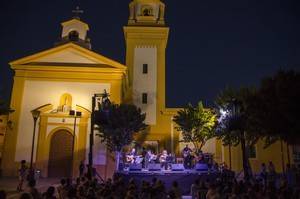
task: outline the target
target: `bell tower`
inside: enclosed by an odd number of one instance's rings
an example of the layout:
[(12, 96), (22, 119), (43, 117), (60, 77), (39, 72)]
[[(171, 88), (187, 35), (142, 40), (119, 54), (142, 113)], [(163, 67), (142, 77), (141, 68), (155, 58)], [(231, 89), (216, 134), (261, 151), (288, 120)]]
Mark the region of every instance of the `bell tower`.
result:
[(129, 10), (130, 14), (128, 22), (128, 25), (139, 25), (146, 26), (144, 25), (155, 26), (161, 26), (165, 25), (164, 17), (165, 9), (165, 5), (159, 0), (133, 0), (129, 5)]
[(91, 45), (90, 40), (88, 37), (89, 25), (84, 22), (80, 19), (79, 15), (83, 13), (83, 11), (77, 6), (75, 10), (71, 11), (75, 14), (72, 19), (61, 23), (62, 27), (62, 31), (60, 40), (54, 44), (56, 45), (54, 46), (61, 45), (62, 45), (69, 42), (72, 42), (85, 48), (90, 49), (91, 49)]
[(141, 108), (143, 112), (146, 112), (146, 123), (151, 126), (155, 126), (159, 125), (161, 115), (160, 112), (165, 109), (165, 54), (168, 38), (169, 28), (165, 26), (165, 22), (164, 18), (165, 12), (165, 4), (159, 0), (133, 0), (129, 5), (129, 14), (128, 25), (124, 27), (124, 31), (126, 43), (126, 63), (128, 70), (131, 99), (135, 105)]

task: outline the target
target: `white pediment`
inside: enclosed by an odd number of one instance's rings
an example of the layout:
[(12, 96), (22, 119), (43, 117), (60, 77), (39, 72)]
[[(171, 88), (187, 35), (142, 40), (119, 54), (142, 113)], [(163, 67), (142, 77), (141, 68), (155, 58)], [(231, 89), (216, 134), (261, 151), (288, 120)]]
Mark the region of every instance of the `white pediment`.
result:
[(35, 63), (35, 64), (39, 63), (68, 64), (84, 64), (89, 65), (87, 64), (100, 65), (106, 65), (115, 68), (122, 69), (126, 69), (126, 66), (118, 62), (97, 53), (72, 43), (67, 43), (67, 44), (59, 46), (25, 57), (14, 61), (9, 64), (12, 65), (29, 65)]
[(83, 56), (82, 53), (77, 53), (79, 52), (71, 48), (68, 49), (65, 49), (61, 51), (38, 58), (34, 60), (31, 61), (34, 62), (38, 62), (57, 63), (71, 63), (90, 64), (104, 64), (106, 63), (99, 61), (101, 60), (96, 60), (87, 56)]

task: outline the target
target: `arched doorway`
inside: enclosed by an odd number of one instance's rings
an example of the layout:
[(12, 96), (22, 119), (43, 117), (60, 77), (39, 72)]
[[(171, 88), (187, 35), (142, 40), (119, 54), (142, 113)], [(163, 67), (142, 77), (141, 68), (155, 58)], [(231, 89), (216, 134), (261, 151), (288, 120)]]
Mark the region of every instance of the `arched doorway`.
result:
[(58, 131), (54, 133), (51, 139), (49, 156), (48, 171), (48, 177), (71, 177), (72, 165), (73, 142), (73, 137), (71, 133), (69, 131), (65, 130), (58, 130)]

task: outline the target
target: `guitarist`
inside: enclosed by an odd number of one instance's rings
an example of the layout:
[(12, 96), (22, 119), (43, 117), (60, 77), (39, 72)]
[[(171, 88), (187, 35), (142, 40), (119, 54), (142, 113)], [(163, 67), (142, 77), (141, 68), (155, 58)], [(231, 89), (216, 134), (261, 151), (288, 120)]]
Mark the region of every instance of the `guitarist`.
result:
[(127, 158), (127, 162), (132, 164), (135, 163), (136, 153), (136, 149), (134, 148), (132, 148), (131, 152), (128, 154), (126, 158)]
[(187, 169), (191, 169), (192, 167), (192, 160), (193, 158), (191, 154), (192, 151), (190, 147), (189, 149), (188, 143), (182, 151), (182, 155), (184, 159), (184, 168)]

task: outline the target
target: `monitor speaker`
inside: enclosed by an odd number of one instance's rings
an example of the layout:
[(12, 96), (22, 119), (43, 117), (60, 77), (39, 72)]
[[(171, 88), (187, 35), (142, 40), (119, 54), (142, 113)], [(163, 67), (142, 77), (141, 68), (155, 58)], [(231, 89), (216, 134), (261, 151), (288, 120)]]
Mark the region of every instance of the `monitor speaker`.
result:
[(81, 117), (82, 116), (82, 112), (77, 111), (76, 114), (77, 117)]
[(75, 114), (75, 110), (70, 110), (69, 113), (70, 116), (74, 116)]
[(148, 167), (149, 171), (160, 171), (161, 169), (161, 165), (159, 164), (151, 163), (153, 164), (149, 164)]
[(172, 171), (183, 171), (184, 169), (184, 168), (183, 164), (172, 164)]
[(129, 170), (132, 171), (141, 171), (142, 169), (142, 164), (132, 164), (129, 166)]
[(195, 166), (195, 170), (200, 171), (208, 171), (208, 165), (203, 163), (197, 163)]

